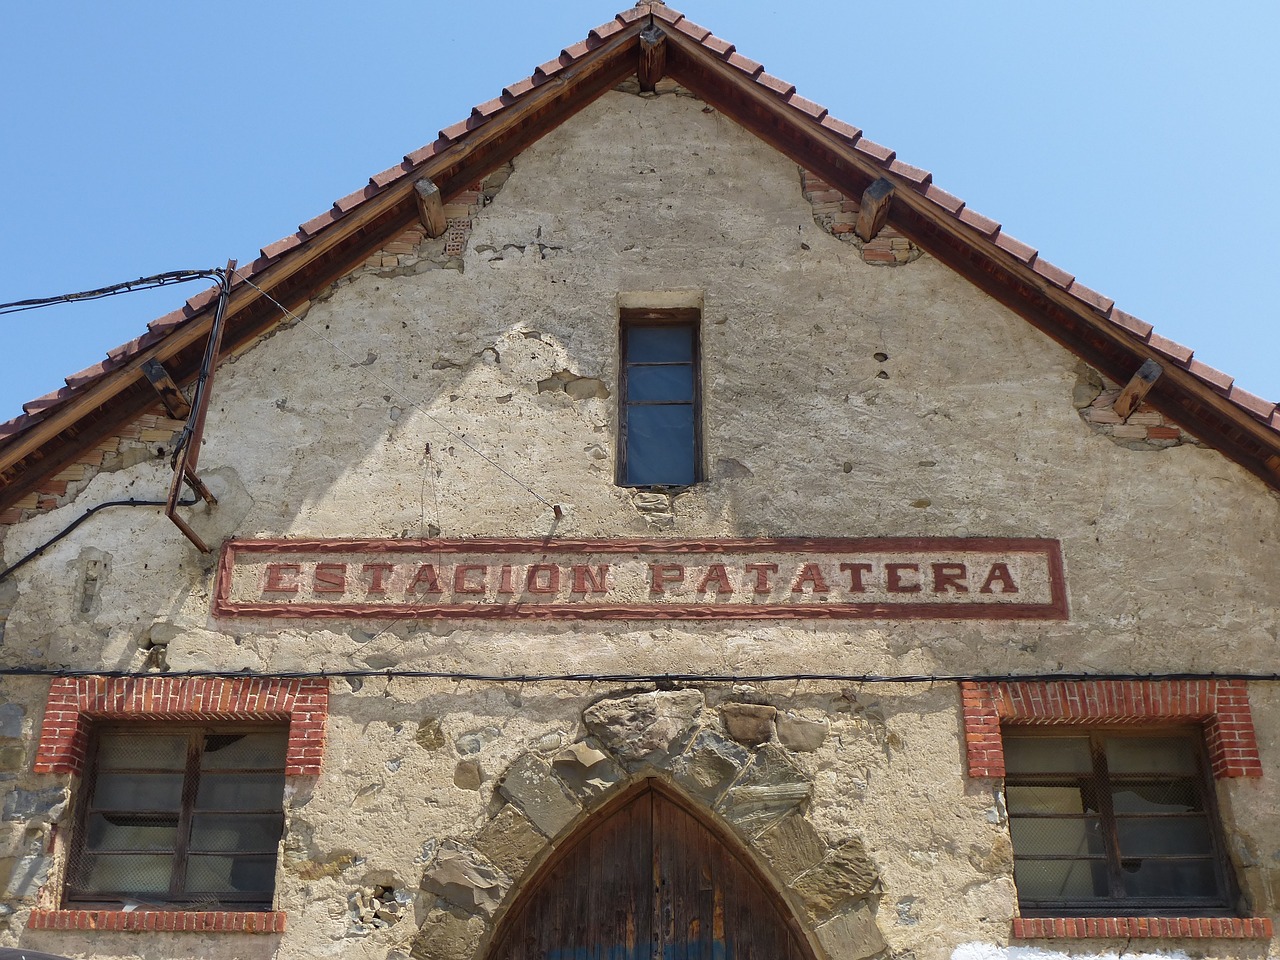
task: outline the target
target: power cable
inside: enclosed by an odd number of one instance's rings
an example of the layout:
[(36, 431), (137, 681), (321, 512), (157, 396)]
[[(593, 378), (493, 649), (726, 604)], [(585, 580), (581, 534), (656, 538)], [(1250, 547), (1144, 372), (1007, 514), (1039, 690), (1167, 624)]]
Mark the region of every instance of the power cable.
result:
[(211, 270), (177, 270), (140, 278), (86, 291), (0, 304), (0, 315), (25, 311), (58, 304), (94, 300), (116, 295), (163, 287), (199, 279), (218, 279), (221, 271)]

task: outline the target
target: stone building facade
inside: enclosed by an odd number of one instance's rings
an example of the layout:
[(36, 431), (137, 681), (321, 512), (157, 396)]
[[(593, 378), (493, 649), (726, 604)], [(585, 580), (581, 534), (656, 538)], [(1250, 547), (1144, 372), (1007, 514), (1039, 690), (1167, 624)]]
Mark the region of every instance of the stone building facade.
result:
[(414, 958), (793, 955), (838, 960), (1176, 952), (1215, 957), (1270, 955), (1280, 881), (1280, 698), (1276, 686), (1279, 423), (1276, 411), (1051, 264), (720, 40), (658, 3), (622, 14), (235, 274), (200, 450), (199, 478), (215, 500), (177, 508), (204, 552), (163, 514), (184, 412), (166, 408), (138, 370), (153, 358), (187, 387), (209, 336), (217, 293), (199, 296), (0, 430), (0, 793), (0, 945), (75, 957)]

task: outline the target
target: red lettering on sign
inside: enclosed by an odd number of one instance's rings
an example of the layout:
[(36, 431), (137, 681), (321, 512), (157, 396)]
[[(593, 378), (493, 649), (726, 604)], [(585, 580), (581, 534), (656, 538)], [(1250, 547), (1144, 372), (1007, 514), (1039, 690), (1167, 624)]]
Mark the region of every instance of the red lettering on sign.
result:
[(887, 563), (885, 567), (887, 580), (887, 590), (891, 592), (900, 593), (919, 592), (922, 588), (920, 583), (904, 583), (902, 579), (902, 571), (909, 571), (918, 572), (919, 568), (917, 564), (911, 563)]
[(513, 579), (513, 567), (507, 563), (501, 566), (500, 577), (500, 585), (498, 591), (499, 594), (515, 594)]
[(791, 590), (793, 594), (804, 593), (804, 584), (807, 583), (811, 585), (813, 593), (825, 593), (830, 592), (830, 588), (827, 584), (818, 564), (814, 563), (806, 563), (802, 567), (793, 584)]
[[(460, 564), (455, 568), (453, 582), (453, 589), (456, 594), (483, 594), (486, 590), (484, 576), (487, 570), (486, 564)], [(472, 570), (480, 573), (480, 581), (478, 585), (474, 585), (468, 582), (467, 577)]]
[(714, 581), (716, 594), (730, 594), (734, 592), (724, 564), (711, 564), (708, 570), (697, 585), (697, 592), (702, 593), (707, 592), (710, 584)]
[(607, 592), (607, 579), (610, 568), (610, 564), (600, 564), (592, 572), (592, 567), (588, 565), (572, 565), (572, 592), (578, 594)]
[(367, 591), (369, 595), (383, 594), (387, 593), (385, 582), (386, 578), (394, 569), (394, 564), (388, 563), (365, 563), (362, 568), (362, 573), (373, 573)]
[(554, 564), (533, 564), (529, 568), (526, 580), (526, 585), (528, 592), (538, 594), (554, 594), (559, 592), (560, 586), (560, 573), (559, 566)]
[(933, 579), (933, 592), (938, 593), (945, 593), (948, 587), (953, 587), (956, 593), (966, 593), (970, 590), (964, 581), (967, 576), (967, 569), (965, 564), (957, 563), (932, 563)]
[(748, 563), (744, 565), (745, 571), (755, 574), (755, 581), (753, 590), (754, 594), (768, 594), (773, 591), (769, 581), (769, 574), (778, 572), (778, 563)]
[(850, 573), (850, 592), (865, 592), (866, 588), (862, 578), (864, 573), (870, 573), (873, 568), (872, 564), (866, 563), (840, 563), (839, 570)]
[(680, 564), (668, 563), (649, 563), (651, 584), (650, 591), (651, 595), (663, 595), (666, 581), (675, 582), (682, 582), (684, 578), (684, 566)]
[(992, 585), (998, 581), (1001, 585), (1000, 593), (1018, 593), (1018, 588), (1014, 582), (1007, 565), (1002, 562), (992, 564), (989, 572), (980, 589), (980, 593), (993, 593)]
[(425, 593), (439, 594), (443, 592), (439, 584), (434, 566), (428, 562), (419, 566), (414, 578), (407, 587), (406, 593), (415, 593), (419, 584), (425, 584)]
[(345, 579), (347, 564), (343, 563), (317, 563), (314, 572), (314, 592), (319, 593), (344, 593), (346, 588)]
[(285, 573), (295, 576), (301, 574), (301, 564), (293, 563), (271, 563), (266, 565), (263, 592), (294, 593), (299, 592), (299, 585), (293, 581), (285, 582)]

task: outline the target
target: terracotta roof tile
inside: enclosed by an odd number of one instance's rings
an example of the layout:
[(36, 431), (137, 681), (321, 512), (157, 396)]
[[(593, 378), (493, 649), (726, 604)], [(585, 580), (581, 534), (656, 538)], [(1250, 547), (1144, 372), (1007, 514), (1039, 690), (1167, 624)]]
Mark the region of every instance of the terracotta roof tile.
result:
[(965, 207), (965, 202), (945, 190), (930, 182), (923, 191), (923, 195), (929, 200), (941, 207), (954, 216), (958, 215)]
[(278, 240), (260, 249), (260, 253), (263, 257), (274, 258), (279, 256), (296, 247), (302, 243), (303, 238), (295, 233)]
[(685, 18), (673, 24), (674, 28), (700, 43), (707, 37), (711, 35), (711, 31), (704, 27)]
[(330, 208), (300, 226), (299, 230), (309, 237), (315, 235), (338, 219), (337, 212)]
[(622, 23), (615, 19), (598, 26), (589, 31), (588, 36), (593, 37), (599, 40), (604, 40), (625, 28)]
[(503, 96), (516, 99), (533, 89), (536, 85), (534, 81), (531, 77), (527, 77), (518, 81), (503, 88)]
[(1074, 280), (1074, 276), (1041, 257), (1037, 256), (1032, 265), (1033, 270), (1056, 286), (1064, 290), (1070, 287)]
[(1109, 313), (1114, 307), (1114, 300), (1082, 284), (1077, 280), (1071, 283), (1068, 292), (1073, 296), (1104, 314)]
[(870, 157), (883, 165), (891, 163), (896, 158), (896, 152), (885, 147), (863, 136), (854, 145), (854, 149)]
[(1147, 342), (1153, 349), (1182, 366), (1188, 365), (1193, 355), (1194, 350), (1152, 331), (1148, 338)]
[(796, 89), (794, 85), (787, 82), (766, 72), (764, 72), (756, 77), (756, 82), (782, 97), (788, 97), (795, 93)]
[(108, 358), (114, 361), (118, 361), (131, 355), (137, 351), (140, 347), (141, 336), (109, 350), (107, 354)]
[(1114, 308), (1108, 319), (1114, 324), (1121, 327), (1144, 341), (1150, 336), (1153, 330), (1153, 326), (1118, 308)]
[(466, 120), (461, 120), (439, 131), (437, 143), (441, 140), (452, 141), (466, 134), (470, 129)]
[(99, 362), (65, 378), (65, 382), (70, 389), (76, 389), (103, 376), (108, 371), (105, 362)]
[(385, 187), (401, 179), (411, 171), (412, 165), (405, 160), (398, 164), (370, 177), (370, 184), (380, 188)]
[(728, 58), (727, 62), (731, 65), (754, 78), (764, 71), (763, 64), (746, 57), (734, 51)]
[(737, 49), (734, 45), (714, 35), (710, 35), (702, 40), (702, 45), (711, 50), (723, 58), (727, 58)]
[(236, 271), (237, 276), (233, 282), (233, 286), (244, 281), (244, 278), (255, 275), (270, 265), (274, 258), (261, 256), (249, 264), (241, 267), (238, 267)]
[(437, 140), (405, 155), (404, 162), (413, 168), (429, 159), (441, 150), (443, 145)]
[(342, 214), (346, 214), (356, 207), (375, 196), (381, 191), (368, 184), (335, 201), (333, 207)]
[(616, 19), (625, 24), (629, 24), (650, 15), (650, 6), (646, 3), (637, 5), (616, 15)]
[(561, 58), (567, 58), (575, 60), (583, 56), (589, 52), (590, 48), (587, 42), (583, 40), (564, 48), (561, 52)]
[(560, 57), (557, 58), (546, 62), (536, 67), (533, 74), (535, 78), (541, 78), (545, 79), (554, 76), (566, 68)]
[(1037, 251), (1033, 248), (1002, 231), (993, 238), (996, 245), (1012, 255), (1017, 259), (1025, 264), (1030, 264), (1037, 258)]
[(1187, 369), (1190, 373), (1208, 384), (1219, 392), (1225, 395), (1230, 391), (1234, 382), (1234, 377), (1208, 365), (1197, 359), (1192, 359)]
[(1280, 432), (1280, 405), (1278, 405), (1276, 411), (1271, 416), (1268, 422), (1270, 426)]
[(1276, 410), (1276, 404), (1233, 384), (1227, 394), (1227, 398), (1259, 419), (1268, 420)]
[(932, 182), (932, 173), (894, 158), (888, 166), (889, 171), (917, 185), (922, 187)]
[(214, 286), (196, 294), (186, 300), (186, 305), (190, 310), (198, 312), (213, 302), (218, 297), (218, 287)]
[(828, 110), (823, 106), (794, 92), (787, 101), (791, 106), (796, 108), (814, 119), (819, 121), (828, 114)]
[(17, 416), (7, 421), (0, 422), (0, 440), (14, 436), (22, 432), (35, 419), (24, 413)]
[(185, 322), (187, 318), (184, 310), (178, 309), (164, 315), (152, 321), (148, 325), (148, 329), (155, 331), (156, 330), (168, 331), (173, 329)]
[(28, 414), (35, 414), (45, 412), (52, 408), (59, 406), (72, 395), (74, 391), (69, 386), (65, 386), (23, 404), (23, 410)]
[(651, 8), (652, 15), (656, 18), (662, 20), (667, 23), (673, 25), (685, 18), (683, 14), (664, 5), (656, 5)]
[(832, 132), (852, 142), (858, 140), (863, 133), (860, 129), (829, 114), (821, 119), (821, 125)]
[(475, 106), (472, 110), (472, 117), (478, 117), (487, 119), (502, 109), (507, 105), (504, 101), (502, 97), (497, 97)]
[(1000, 232), (1002, 228), (1000, 223), (977, 212), (967, 206), (957, 214), (957, 218), (961, 221), (989, 238)]

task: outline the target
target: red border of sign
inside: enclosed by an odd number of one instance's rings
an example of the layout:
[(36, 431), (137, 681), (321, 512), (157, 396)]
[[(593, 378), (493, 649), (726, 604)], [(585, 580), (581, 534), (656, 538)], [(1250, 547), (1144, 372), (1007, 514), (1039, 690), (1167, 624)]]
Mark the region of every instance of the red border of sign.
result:
[[(707, 540), (615, 539), (611, 540), (473, 539), (273, 539), (225, 541), (222, 549), (213, 606), (214, 616), (305, 619), (317, 618), (460, 619), (584, 619), (671, 620), (844, 619), (1067, 620), (1069, 613), (1060, 541), (1036, 538), (905, 538), (748, 538)], [(889, 604), (883, 603), (802, 604), (594, 605), (566, 604), (304, 604), (231, 602), (230, 598), (232, 571), (237, 557), (247, 554), (420, 553), (452, 554), (467, 553), (497, 554), (512, 553), (600, 554), (609, 553), (716, 554), (772, 551), (798, 553), (903, 552), (915, 550), (1042, 554), (1047, 560), (1051, 598), (1048, 603), (969, 604), (950, 602)]]

